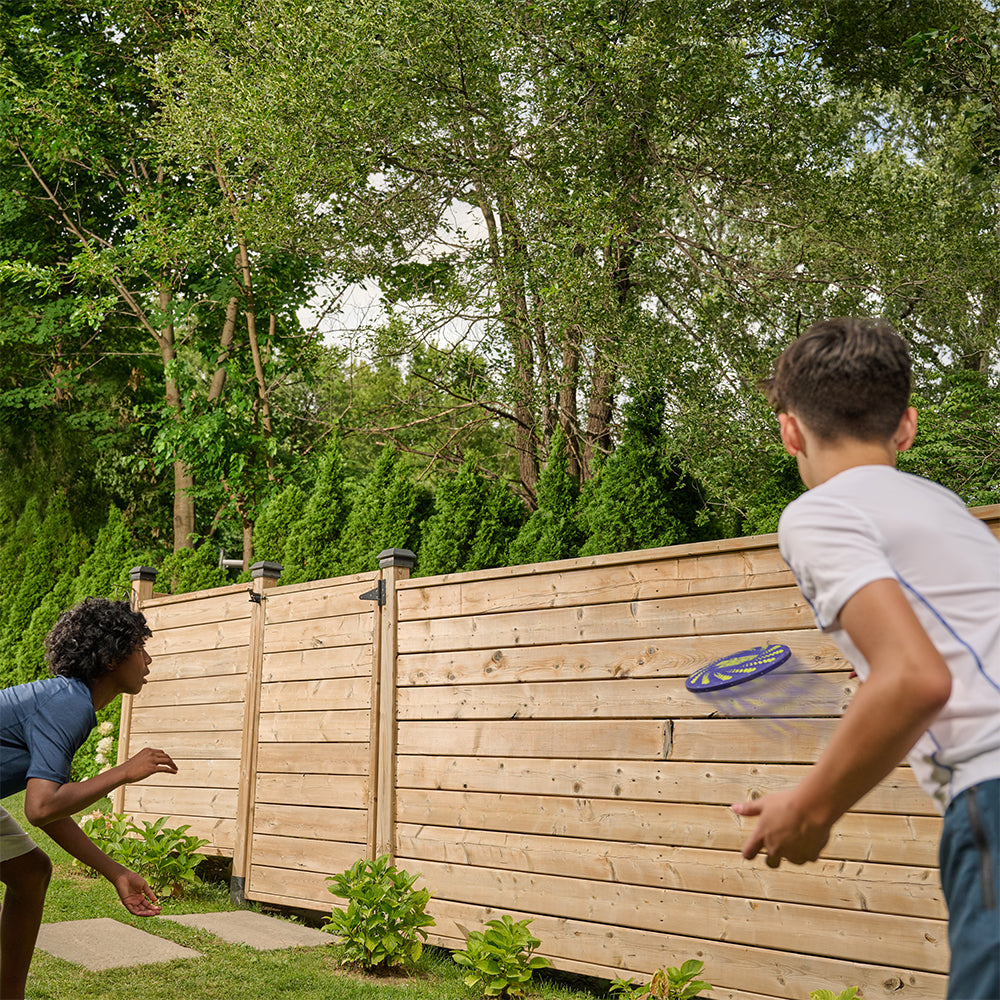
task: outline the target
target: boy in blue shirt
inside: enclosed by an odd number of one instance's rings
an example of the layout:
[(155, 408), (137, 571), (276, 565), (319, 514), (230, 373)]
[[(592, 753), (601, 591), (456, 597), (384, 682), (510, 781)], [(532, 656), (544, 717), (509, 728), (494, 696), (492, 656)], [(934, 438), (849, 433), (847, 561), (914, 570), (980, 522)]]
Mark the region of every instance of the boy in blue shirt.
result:
[[(105, 876), (115, 888), (125, 908), (137, 916), (156, 915), (159, 911), (154, 893), (142, 877), (120, 865), (97, 848), (71, 818), (74, 814), (103, 798), (122, 784), (139, 781), (155, 773), (177, 773), (173, 760), (162, 750), (146, 748), (120, 765), (84, 781), (70, 782), (72, 758), (96, 724), (96, 712), (122, 693), (135, 694), (142, 690), (151, 660), (143, 645), (151, 633), (142, 614), (131, 610), (128, 603), (90, 597), (60, 617), (46, 639), (46, 657), (54, 677), (0, 690), (0, 798), (25, 790), (24, 815), (73, 856)], [(51, 862), (0, 806), (0, 877), (6, 888), (0, 920), (0, 1000), (22, 1000), (51, 872)]]
[(796, 788), (733, 806), (738, 814), (759, 819), (742, 852), (749, 859), (764, 851), (772, 868), (784, 860), (799, 864), (818, 858), (835, 821), (907, 756), (915, 775), (945, 817), (939, 856), (941, 879), (948, 908), (951, 955), (948, 996), (954, 1000), (1000, 998), (1000, 640), (1000, 544), (955, 494), (932, 482), (896, 470), (896, 455), (911, 446), (916, 432), (916, 411), (909, 407), (910, 361), (906, 345), (888, 324), (873, 320), (835, 319), (815, 324), (782, 354), (765, 388), (777, 414), (783, 445), (796, 460), (807, 492), (787, 506), (779, 522), (779, 546), (822, 630), (835, 639), (863, 681), (820, 759)]

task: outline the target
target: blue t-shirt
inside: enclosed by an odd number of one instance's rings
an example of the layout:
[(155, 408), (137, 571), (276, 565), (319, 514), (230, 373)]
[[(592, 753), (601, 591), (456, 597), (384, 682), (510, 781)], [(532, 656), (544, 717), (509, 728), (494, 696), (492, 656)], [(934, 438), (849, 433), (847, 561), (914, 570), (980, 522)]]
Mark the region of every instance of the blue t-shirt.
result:
[(28, 778), (40, 778), (63, 784), (69, 780), (72, 758), (97, 723), (90, 689), (77, 678), (57, 676), (0, 690), (0, 799), (25, 789)]

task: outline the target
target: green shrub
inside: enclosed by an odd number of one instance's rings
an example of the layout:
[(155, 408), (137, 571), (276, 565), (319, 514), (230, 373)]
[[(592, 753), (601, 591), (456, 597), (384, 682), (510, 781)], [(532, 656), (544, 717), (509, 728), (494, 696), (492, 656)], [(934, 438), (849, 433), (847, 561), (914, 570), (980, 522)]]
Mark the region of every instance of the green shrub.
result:
[(199, 882), (195, 869), (203, 859), (197, 850), (210, 842), (188, 834), (189, 825), (173, 828), (166, 827), (167, 817), (162, 817), (154, 822), (145, 821), (140, 827), (127, 816), (96, 811), (84, 818), (82, 829), (99, 848), (120, 863), (142, 875), (157, 895), (180, 899), (187, 888)]
[(485, 931), (473, 931), (468, 934), (466, 949), (452, 953), (454, 961), (468, 970), (464, 977), (464, 983), (490, 997), (520, 997), (535, 970), (551, 965), (547, 958), (532, 955), (541, 942), (526, 929), (532, 921), (527, 919), (516, 922), (506, 913), (501, 918), (487, 921)]
[(370, 971), (380, 972), (395, 966), (410, 966), (419, 959), (427, 934), (424, 928), (436, 922), (424, 911), (431, 894), (427, 889), (416, 890), (412, 887), (419, 875), (411, 875), (393, 866), (388, 854), (373, 861), (361, 859), (346, 871), (327, 879), (331, 894), (349, 900), (346, 911), (335, 907), (324, 928), (340, 937), (343, 946), (342, 963), (358, 965)]
[(810, 1000), (854, 1000), (859, 990), (857, 987), (850, 987), (837, 994), (827, 989), (822, 989), (811, 991), (809, 995)]
[(169, 554), (162, 562), (157, 578), (157, 591), (175, 594), (189, 593), (226, 585), (230, 582), (225, 570), (218, 565), (217, 551), (214, 545), (204, 542), (199, 547), (179, 549)]
[(711, 984), (696, 978), (702, 971), (704, 963), (698, 960), (686, 960), (680, 968), (657, 969), (649, 984), (634, 986), (631, 980), (617, 980), (612, 983), (610, 988), (611, 994), (622, 1000), (646, 1000), (651, 997), (660, 1000), (689, 1000), (703, 991), (712, 990)]
[(286, 563), (286, 551), (288, 540), (296, 523), (302, 516), (307, 498), (302, 489), (292, 482), (270, 498), (265, 504), (254, 525), (253, 538), (254, 561), (268, 561), (277, 563), (285, 567)]

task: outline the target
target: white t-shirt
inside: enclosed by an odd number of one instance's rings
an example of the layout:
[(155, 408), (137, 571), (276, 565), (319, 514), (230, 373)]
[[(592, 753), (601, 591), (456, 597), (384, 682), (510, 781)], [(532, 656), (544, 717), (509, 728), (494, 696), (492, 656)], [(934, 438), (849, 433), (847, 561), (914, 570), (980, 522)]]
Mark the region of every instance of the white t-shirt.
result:
[(864, 681), (870, 668), (839, 623), (838, 615), (849, 598), (868, 583), (884, 578), (897, 579), (925, 630), (950, 667), (953, 688), (948, 703), (907, 756), (917, 779), (942, 812), (954, 796), (971, 786), (1000, 775), (1000, 544), (983, 522), (970, 514), (960, 498), (939, 484), (881, 465), (852, 467), (804, 494), (787, 506), (779, 522), (779, 548), (813, 610), (820, 628), (834, 639)]

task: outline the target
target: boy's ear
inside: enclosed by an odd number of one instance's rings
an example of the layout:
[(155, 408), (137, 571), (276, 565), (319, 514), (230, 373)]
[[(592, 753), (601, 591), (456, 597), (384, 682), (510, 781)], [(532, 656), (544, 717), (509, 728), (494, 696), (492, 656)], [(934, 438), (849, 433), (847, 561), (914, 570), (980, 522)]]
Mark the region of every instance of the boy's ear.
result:
[(903, 414), (893, 440), (893, 444), (896, 450), (900, 452), (908, 450), (914, 442), (917, 428), (917, 410), (913, 407), (909, 407)]
[(786, 450), (790, 456), (795, 457), (804, 451), (805, 442), (801, 427), (796, 417), (792, 414), (785, 412), (780, 412), (778, 417), (781, 440)]

